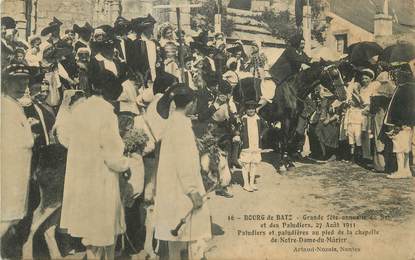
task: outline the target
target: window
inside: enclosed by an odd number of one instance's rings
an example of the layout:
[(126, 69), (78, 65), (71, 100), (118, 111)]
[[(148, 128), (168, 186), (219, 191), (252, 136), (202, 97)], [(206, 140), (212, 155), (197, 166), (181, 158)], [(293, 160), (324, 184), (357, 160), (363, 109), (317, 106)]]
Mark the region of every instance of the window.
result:
[(346, 53), (347, 49), (347, 34), (337, 34), (339, 35), (335, 35), (336, 41), (336, 46), (337, 52), (342, 53)]

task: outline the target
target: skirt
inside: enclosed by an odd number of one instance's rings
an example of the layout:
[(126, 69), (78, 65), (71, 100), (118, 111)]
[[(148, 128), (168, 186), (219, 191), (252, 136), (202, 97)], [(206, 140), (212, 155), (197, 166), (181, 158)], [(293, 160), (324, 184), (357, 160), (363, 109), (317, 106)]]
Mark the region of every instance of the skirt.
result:
[(259, 163), (261, 160), (261, 154), (259, 150), (257, 151), (255, 151), (247, 149), (243, 149), (241, 152), (240, 157), (240, 161), (243, 163)]

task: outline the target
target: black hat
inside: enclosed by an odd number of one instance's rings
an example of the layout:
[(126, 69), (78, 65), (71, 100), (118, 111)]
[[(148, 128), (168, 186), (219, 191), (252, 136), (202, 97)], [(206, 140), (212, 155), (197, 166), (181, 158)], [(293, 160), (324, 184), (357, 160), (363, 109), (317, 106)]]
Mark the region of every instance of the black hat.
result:
[(232, 93), (232, 87), (229, 83), (229, 82), (226, 81), (221, 79), (220, 81), (219, 79), (219, 85), (218, 90), (220, 94), (222, 94), (227, 95)]
[(232, 54), (236, 55), (239, 51), (244, 52), (243, 47), (243, 46), (239, 44), (235, 44), (235, 45), (226, 49), (226, 51)]
[(105, 33), (108, 38), (113, 39), (115, 38), (115, 33), (113, 27), (109, 25), (102, 25), (96, 28), (98, 29), (102, 29)]
[(193, 37), (194, 42), (196, 42), (200, 43), (204, 45), (208, 45), (207, 44), (209, 40), (208, 35), (208, 31), (205, 30), (201, 32), (200, 31), (199, 35)]
[(136, 31), (136, 32), (140, 32), (144, 29), (150, 26), (153, 26), (157, 21), (149, 14), (148, 13), (147, 17), (138, 17), (131, 20), (131, 25), (132, 29)]
[(193, 100), (194, 92), (193, 90), (188, 87), (183, 83), (177, 83), (168, 88), (164, 94), (160, 99), (157, 104), (156, 109), (159, 114), (162, 118), (167, 119), (169, 115), (170, 107), (171, 102), (174, 101), (176, 102), (176, 107), (180, 102), (180, 105), (184, 105), (187, 104)]
[(12, 29), (16, 28), (16, 21), (12, 18), (8, 16), (6, 16), (1, 18), (1, 25), (6, 27), (6, 29)]
[(49, 23), (50, 24), (41, 31), (41, 36), (45, 36), (51, 33), (60, 29), (60, 27), (63, 23), (55, 17), (53, 17), (53, 21)]
[(127, 33), (130, 29), (131, 25), (131, 22), (127, 19), (121, 16), (118, 16), (114, 23), (114, 31), (119, 34)]
[(254, 100), (247, 100), (244, 104), (246, 108), (256, 108), (260, 106), (258, 102)]
[(93, 31), (93, 27), (87, 22), (83, 25), (85, 26), (80, 27), (79, 25), (75, 24), (73, 26), (73, 30), (75, 33), (82, 34), (91, 34)]
[(26, 50), (24, 48), (20, 47), (16, 47), (14, 52), (16, 53), (14, 54), (21, 53), (25, 55), (26, 54)]
[(178, 78), (173, 75), (169, 73), (164, 71), (160, 71), (157, 75), (153, 85), (153, 90), (154, 94), (161, 93), (165, 93), (166, 89), (179, 81)]
[(95, 89), (101, 90), (103, 97), (107, 99), (108, 100), (113, 100), (111, 101), (117, 100), (120, 95), (121, 95), (122, 91), (121, 81), (119, 79), (113, 72), (106, 70), (105, 70), (96, 77), (95, 78), (93, 84)]
[(406, 63), (411, 61), (411, 60), (415, 59), (415, 46), (411, 43), (399, 43), (393, 47), (392, 52), (391, 50), (390, 60), (389, 62), (393, 65), (398, 65), (402, 63)]
[(30, 77), (30, 69), (27, 65), (20, 63), (15, 63), (8, 65), (2, 72), (4, 78), (8, 80), (12, 78), (23, 77), (27, 78)]

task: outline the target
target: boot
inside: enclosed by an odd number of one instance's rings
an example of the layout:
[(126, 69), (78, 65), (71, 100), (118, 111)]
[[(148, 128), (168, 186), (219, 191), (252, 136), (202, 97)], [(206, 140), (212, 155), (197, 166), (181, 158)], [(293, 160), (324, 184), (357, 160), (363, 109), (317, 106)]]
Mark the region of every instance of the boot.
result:
[(234, 196), (228, 192), (226, 187), (222, 187), (217, 190), (215, 192), (216, 195), (225, 197), (226, 198), (231, 198)]
[(360, 165), (362, 164), (362, 154), (363, 156), (362, 147), (360, 146), (356, 146), (355, 148), (353, 161), (357, 164)]

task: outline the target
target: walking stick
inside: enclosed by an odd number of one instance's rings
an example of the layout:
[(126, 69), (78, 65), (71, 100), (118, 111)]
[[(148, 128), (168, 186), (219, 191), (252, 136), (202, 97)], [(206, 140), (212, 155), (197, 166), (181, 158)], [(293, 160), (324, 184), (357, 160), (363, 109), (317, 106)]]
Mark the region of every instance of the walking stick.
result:
[[(177, 237), (178, 235), (178, 233), (181, 228), (186, 222), (186, 220), (195, 210), (193, 207), (192, 209), (188, 211), (188, 212), (180, 221), (177, 225), (175, 229), (173, 229), (170, 231), (173, 236)], [(204, 199), (206, 198), (208, 194), (217, 189), (218, 184), (216, 185), (215, 185), (206, 192), (202, 197), (203, 202), (205, 201)]]

